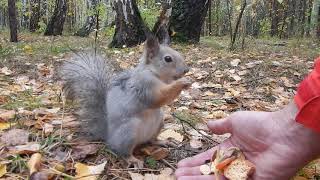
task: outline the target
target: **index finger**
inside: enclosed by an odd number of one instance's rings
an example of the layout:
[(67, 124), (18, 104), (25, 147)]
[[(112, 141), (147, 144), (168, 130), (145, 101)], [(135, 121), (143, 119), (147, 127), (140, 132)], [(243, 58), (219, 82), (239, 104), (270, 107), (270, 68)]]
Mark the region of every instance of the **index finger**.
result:
[(225, 149), (228, 147), (232, 147), (227, 139), (226, 141), (219, 145), (209, 150), (199, 154), (192, 157), (187, 158), (180, 161), (177, 166), (179, 167), (177, 168), (184, 167), (191, 167), (203, 165), (207, 160), (210, 160), (215, 150), (216, 151), (218, 148)]

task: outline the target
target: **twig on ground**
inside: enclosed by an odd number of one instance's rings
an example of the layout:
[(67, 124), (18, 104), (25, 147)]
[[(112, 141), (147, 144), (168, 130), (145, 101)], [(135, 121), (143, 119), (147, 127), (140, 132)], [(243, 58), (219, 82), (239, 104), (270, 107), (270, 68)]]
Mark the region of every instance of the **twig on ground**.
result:
[(160, 160), (174, 170), (176, 170), (176, 168), (174, 166), (164, 159), (162, 159)]
[(176, 118), (180, 121), (186, 123), (192, 128), (195, 130), (209, 141), (209, 142), (214, 143), (219, 143), (215, 141), (211, 139), (211, 138), (204, 134), (195, 127), (189, 122), (186, 120), (179, 117), (174, 113), (172, 113), (172, 116)]

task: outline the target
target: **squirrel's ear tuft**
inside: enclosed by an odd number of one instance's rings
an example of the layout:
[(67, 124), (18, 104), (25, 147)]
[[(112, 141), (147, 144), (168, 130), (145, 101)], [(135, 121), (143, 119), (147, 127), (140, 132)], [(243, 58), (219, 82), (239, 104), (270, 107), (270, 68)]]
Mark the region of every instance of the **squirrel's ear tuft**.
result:
[(149, 60), (153, 58), (159, 53), (160, 45), (158, 40), (156, 36), (150, 35), (147, 39), (145, 44), (146, 58), (148, 64)]

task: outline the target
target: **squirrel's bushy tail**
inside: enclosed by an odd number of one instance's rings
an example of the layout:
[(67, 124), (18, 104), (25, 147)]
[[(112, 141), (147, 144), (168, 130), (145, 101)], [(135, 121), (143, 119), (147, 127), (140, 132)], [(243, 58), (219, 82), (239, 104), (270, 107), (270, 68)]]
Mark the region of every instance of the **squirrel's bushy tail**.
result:
[(107, 132), (107, 108), (106, 104), (107, 98), (107, 93), (109, 86), (109, 82), (113, 72), (113, 69), (110, 63), (108, 63), (100, 56), (93, 53), (90, 52), (86, 53), (75, 53), (69, 62), (68, 60), (63, 64), (61, 69), (59, 70), (61, 79), (63, 80), (63, 90), (67, 99), (75, 100), (79, 105), (79, 110), (78, 112), (79, 118), (84, 126), (88, 128), (93, 135), (97, 138), (104, 139)]

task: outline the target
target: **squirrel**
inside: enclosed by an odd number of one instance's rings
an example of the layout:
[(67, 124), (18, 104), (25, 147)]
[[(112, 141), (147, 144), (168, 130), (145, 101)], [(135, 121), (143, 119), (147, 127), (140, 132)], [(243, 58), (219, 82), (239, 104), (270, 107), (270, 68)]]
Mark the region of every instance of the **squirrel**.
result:
[(151, 36), (146, 39), (143, 52), (138, 65), (134, 68), (114, 75), (112, 65), (106, 61), (99, 54), (91, 53), (75, 54), (70, 60), (63, 63), (60, 70), (60, 76), (63, 82), (63, 91), (67, 99), (75, 100), (79, 105), (78, 118), (84, 121), (92, 134), (97, 138), (103, 139), (108, 147), (114, 152), (125, 159), (129, 164), (139, 168), (143, 167), (143, 161), (140, 160), (133, 156), (133, 149), (139, 145), (155, 141), (163, 125), (163, 114), (161, 107), (171, 103), (185, 89), (191, 86), (191, 80), (183, 76), (190, 70), (184, 61), (184, 57), (178, 52), (164, 44), (160, 44), (156, 37)]

